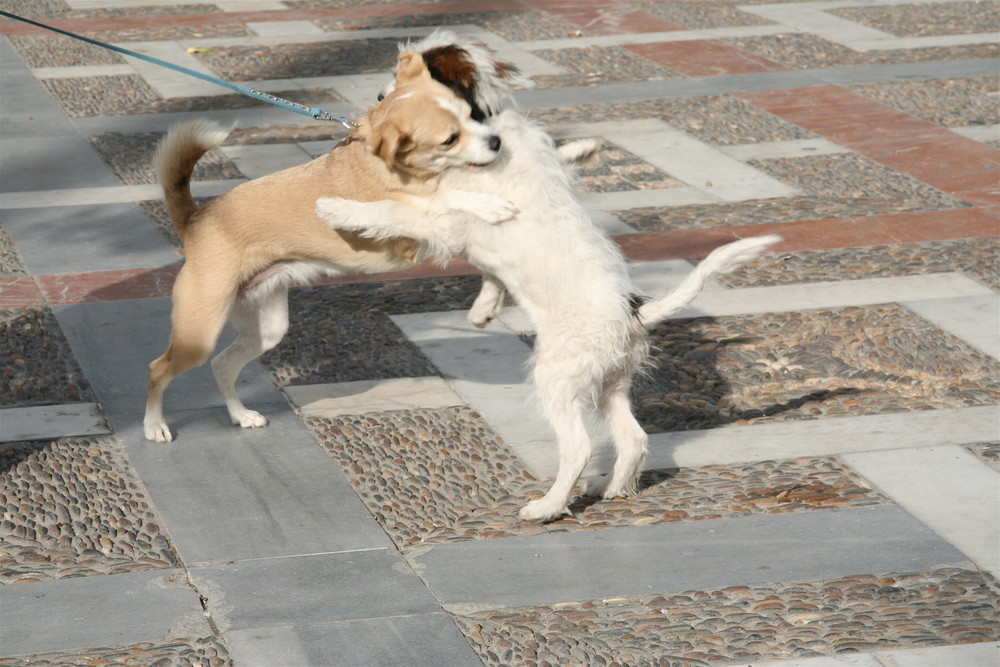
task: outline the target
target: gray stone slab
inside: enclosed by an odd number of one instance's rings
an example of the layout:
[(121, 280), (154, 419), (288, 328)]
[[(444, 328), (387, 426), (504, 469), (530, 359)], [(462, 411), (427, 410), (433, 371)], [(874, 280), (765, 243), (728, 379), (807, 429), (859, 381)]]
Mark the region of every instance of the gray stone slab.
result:
[(208, 600), (208, 608), (222, 632), (319, 624), (340, 621), (431, 613), (441, 611), (433, 597), (394, 548), (251, 561), (192, 568), (191, 574), (199, 590)]
[(0, 657), (95, 647), (123, 645), (146, 641), (157, 642), (179, 637), (211, 637), (212, 631), (203, 615), (197, 592), (188, 586), (183, 572), (178, 569), (112, 575), (70, 578), (49, 582), (28, 583), (0, 586)]
[(840, 67), (812, 70), (807, 70), (827, 82), (838, 84), (844, 84), (874, 82), (888, 82), (910, 80), (941, 79), (960, 78), (996, 75), (997, 63), (995, 59), (983, 58), (920, 62), (870, 65), (866, 66)]
[[(142, 417), (145, 407), (145, 397), (149, 363), (164, 352), (169, 337), (171, 301), (167, 298), (100, 302), (54, 307), (54, 313), (73, 350), (74, 355), (95, 392), (106, 414), (111, 414)], [(223, 401), (207, 364), (179, 376), (167, 390), (164, 403), (168, 421), (176, 411), (214, 406), (224, 415)], [(258, 363), (251, 363), (244, 371), (238, 384), (238, 390), (246, 405), (255, 409), (264, 404), (287, 405), (285, 399), (275, 388), (265, 370)], [(232, 335), (224, 334), (219, 346), (219, 351), (232, 339)]]
[(65, 188), (116, 185), (118, 181), (92, 148), (88, 141), (79, 134), (55, 102), (5, 40), (0, 40), (0, 152), (0, 192), (13, 192), (45, 188)]
[(482, 663), (446, 613), (426, 614), (361, 620), (330, 624), (272, 628), (226, 633), (226, 639), (235, 662), (242, 667), (271, 667), (278, 665), (329, 667), (354, 667), (360, 665), (368, 667), (396, 667), (400, 665), (446, 665), (450, 667), (475, 666), (481, 667)]
[(229, 425), (227, 416), (216, 410), (187, 411), (177, 415), (177, 432), (173, 443), (154, 443), (144, 440), (140, 420), (110, 419), (125, 446), (133, 466), (143, 481), (179, 553), (187, 564), (321, 553), (372, 548), (384, 548), (391, 543), (338, 468), (289, 409), (264, 410), (271, 422), (267, 428), (243, 429)]
[(5, 192), (35, 191), (42, 189), (67, 189), (106, 186), (119, 186), (120, 182), (83, 137), (82, 136), (17, 137), (5, 136), (0, 142), (0, 200)]
[(161, 266), (176, 263), (180, 257), (164, 236), (157, 231), (147, 215), (135, 204), (123, 203), (86, 206), (52, 207), (4, 210), (3, 225), (15, 243), (30, 272), (34, 274), (61, 273)]
[(719, 587), (823, 579), (854, 574), (920, 570), (949, 565), (968, 565), (968, 558), (900, 508), (892, 505), (845, 510), (768, 515), (660, 525), (467, 542), (436, 546), (412, 559), (438, 600), (447, 607), (492, 608)]
[(60, 108), (6, 40), (0, 39), (0, 132), (0, 143), (9, 138), (33, 139), (37, 138), (78, 137), (77, 133)]

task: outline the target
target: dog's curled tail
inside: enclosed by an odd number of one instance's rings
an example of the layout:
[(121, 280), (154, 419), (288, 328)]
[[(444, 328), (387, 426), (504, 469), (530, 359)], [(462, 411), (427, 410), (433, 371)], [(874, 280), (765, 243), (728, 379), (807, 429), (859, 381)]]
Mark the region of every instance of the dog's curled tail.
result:
[(775, 234), (744, 239), (717, 248), (698, 264), (674, 291), (662, 298), (648, 302), (639, 308), (638, 314), (641, 322), (649, 328), (681, 310), (691, 303), (713, 276), (726, 273), (735, 269), (742, 264), (756, 257), (770, 246), (781, 241), (781, 237)]
[(195, 120), (180, 123), (172, 127), (159, 145), (153, 163), (160, 184), (163, 190), (166, 206), (172, 222), (179, 236), (183, 239), (190, 218), (198, 208), (191, 194), (190, 184), (191, 176), (197, 162), (204, 154), (222, 144), (230, 132), (209, 121), (203, 120)]

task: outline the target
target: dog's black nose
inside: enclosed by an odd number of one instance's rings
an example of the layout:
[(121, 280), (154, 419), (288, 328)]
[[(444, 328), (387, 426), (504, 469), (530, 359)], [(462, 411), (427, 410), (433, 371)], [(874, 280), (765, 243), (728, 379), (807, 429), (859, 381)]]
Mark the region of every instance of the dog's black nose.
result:
[(488, 143), (489, 149), (495, 152), (500, 150), (501, 145), (501, 141), (500, 137), (496, 135), (492, 135), (489, 139)]
[(377, 99), (380, 103), (385, 97), (385, 93), (380, 92), (377, 97)]

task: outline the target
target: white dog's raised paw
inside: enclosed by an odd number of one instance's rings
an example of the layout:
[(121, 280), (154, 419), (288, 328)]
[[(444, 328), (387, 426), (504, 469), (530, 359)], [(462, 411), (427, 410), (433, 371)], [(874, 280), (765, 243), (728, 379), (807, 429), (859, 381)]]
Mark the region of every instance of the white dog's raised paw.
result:
[(566, 504), (556, 505), (544, 498), (530, 502), (519, 510), (519, 519), (526, 521), (548, 522), (570, 514)]
[(360, 202), (337, 197), (317, 198), (315, 209), (317, 216), (329, 226), (335, 229), (343, 229), (350, 230), (362, 228), (354, 222), (355, 214)]
[(468, 213), (476, 216), (490, 224), (498, 224), (513, 219), (519, 212), (512, 202), (504, 198), (483, 193), (465, 191), (451, 192), (442, 202), (445, 211), (455, 211)]

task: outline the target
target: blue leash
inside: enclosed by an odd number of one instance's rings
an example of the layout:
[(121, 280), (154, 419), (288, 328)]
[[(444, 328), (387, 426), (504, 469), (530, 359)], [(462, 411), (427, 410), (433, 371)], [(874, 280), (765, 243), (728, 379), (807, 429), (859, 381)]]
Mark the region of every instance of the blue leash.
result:
[(149, 62), (222, 86), (242, 94), (280, 107), (294, 112), (310, 116), (317, 120), (339, 122), (348, 129), (353, 129), (356, 125), (351, 121), (331, 114), (318, 108), (312, 108), (248, 87), (237, 84), (178, 65), (150, 56), (116, 46), (25, 18), (0, 10), (0, 15), (48, 30), (113, 51)]

